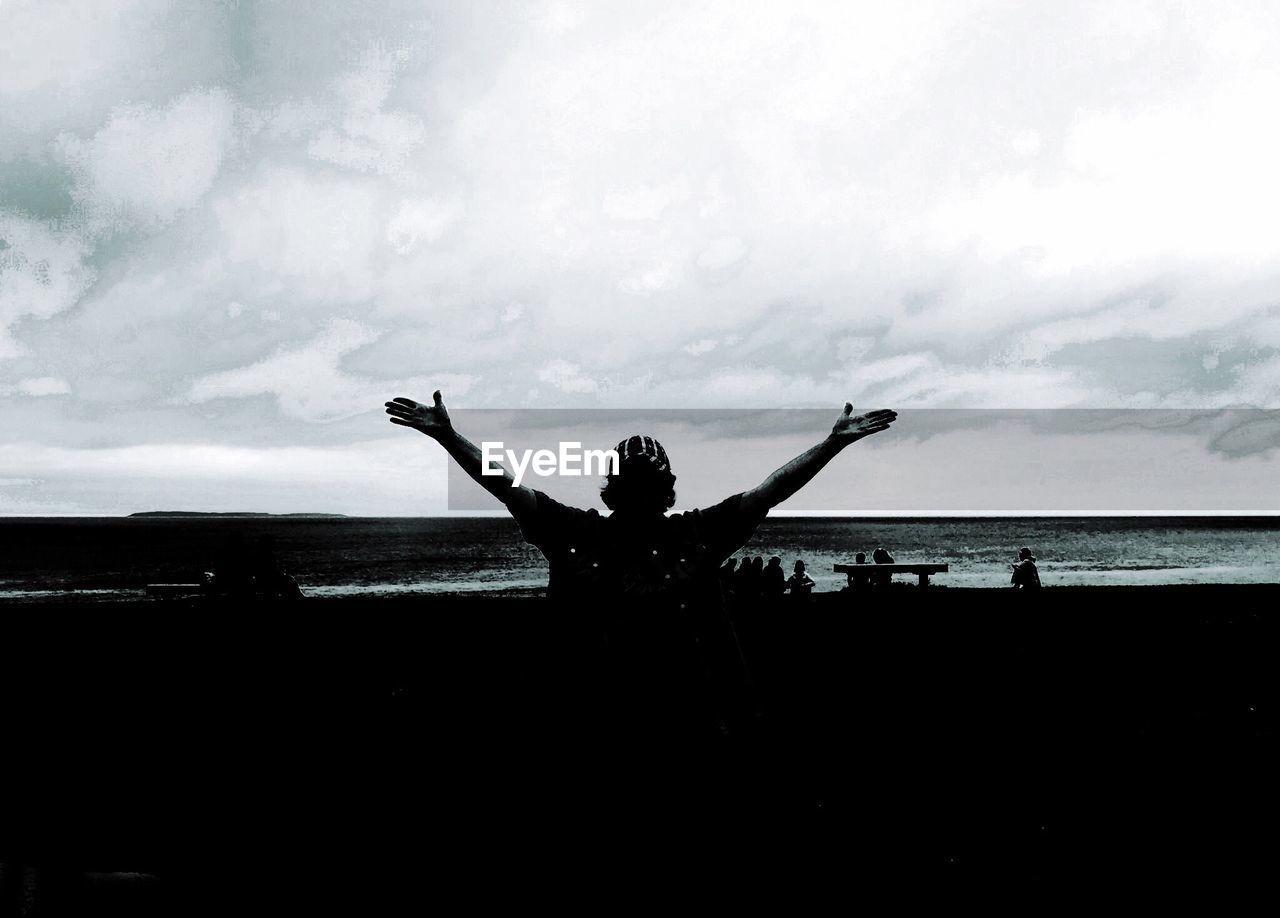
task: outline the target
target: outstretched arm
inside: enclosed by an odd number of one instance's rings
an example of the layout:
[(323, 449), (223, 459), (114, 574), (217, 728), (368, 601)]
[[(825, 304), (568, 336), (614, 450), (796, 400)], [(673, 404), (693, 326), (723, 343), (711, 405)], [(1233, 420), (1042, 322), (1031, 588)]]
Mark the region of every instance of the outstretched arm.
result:
[(391, 423), (416, 429), (440, 443), (454, 460), (471, 478), (501, 501), (513, 515), (534, 511), (537, 498), (531, 489), (515, 485), (512, 474), (495, 463), (491, 463), (490, 468), (502, 469), (502, 475), (482, 474), (484, 465), (481, 451), (476, 445), (454, 430), (443, 402), (441, 393), (438, 389), (433, 395), (433, 405), (425, 405), (403, 397), (398, 397), (384, 404)]
[(760, 485), (743, 493), (743, 512), (761, 515), (794, 494), (815, 477), (820, 470), (847, 446), (867, 436), (887, 429), (897, 415), (893, 410), (877, 410), (864, 415), (852, 416), (852, 404), (846, 403), (844, 410), (827, 438), (774, 472)]

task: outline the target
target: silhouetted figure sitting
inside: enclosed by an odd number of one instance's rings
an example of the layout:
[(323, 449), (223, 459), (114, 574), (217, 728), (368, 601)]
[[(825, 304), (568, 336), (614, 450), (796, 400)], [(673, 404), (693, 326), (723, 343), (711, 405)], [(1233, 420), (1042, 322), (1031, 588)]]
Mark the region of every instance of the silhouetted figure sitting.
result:
[(253, 577), (247, 550), (241, 533), (235, 532), (228, 537), (215, 562), (212, 590), (216, 595), (234, 598), (250, 598), (253, 593)]
[(809, 576), (806, 571), (804, 562), (800, 559), (795, 562), (793, 575), (786, 581), (786, 587), (792, 598), (809, 598), (816, 583)]
[(760, 581), (759, 573), (754, 564), (754, 560), (749, 557), (744, 557), (738, 567), (738, 571), (735, 577), (735, 595), (740, 602), (749, 602), (759, 597)]
[[(847, 580), (846, 585), (840, 592), (856, 592), (864, 590), (868, 587), (870, 576), (869, 572), (850, 572), (846, 574)], [(867, 565), (867, 560), (865, 552), (858, 552), (855, 556), (855, 564), (860, 565)]]
[[(888, 588), (891, 582), (892, 576), (891, 572), (882, 571), (871, 574), (871, 584), (879, 589)], [(885, 548), (879, 547), (874, 551), (872, 556), (873, 560), (877, 565), (894, 563), (894, 558)]]
[(775, 600), (783, 596), (786, 589), (786, 578), (781, 565), (781, 558), (777, 556), (772, 556), (764, 568), (761, 579), (761, 592), (764, 599)]
[(737, 558), (730, 557), (720, 568), (719, 573), (722, 595), (727, 599), (733, 596), (736, 591), (736, 575), (735, 570), (737, 563)]
[(267, 600), (286, 599), (296, 599), (301, 597), (301, 591), (295, 579), (286, 573), (275, 555), (275, 537), (268, 534), (260, 537), (257, 543), (253, 559), (252, 569), (253, 589), (256, 594)]
[(1035, 562), (1036, 558), (1029, 547), (1022, 547), (1019, 553), (1019, 562), (1012, 566), (1012, 572), (1011, 583), (1014, 589), (1036, 590), (1042, 587)]

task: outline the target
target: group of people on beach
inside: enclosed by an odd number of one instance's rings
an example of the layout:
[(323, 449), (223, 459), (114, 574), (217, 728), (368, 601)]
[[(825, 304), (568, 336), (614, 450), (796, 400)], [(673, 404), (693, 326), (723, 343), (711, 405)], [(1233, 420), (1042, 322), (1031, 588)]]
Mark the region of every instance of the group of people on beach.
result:
[(892, 573), (886, 570), (874, 571), (874, 565), (886, 565), (895, 563), (893, 556), (883, 547), (878, 547), (872, 554), (872, 564), (868, 564), (866, 554), (860, 551), (855, 554), (855, 565), (867, 565), (869, 569), (866, 573), (860, 572), (851, 572), (847, 574), (846, 586), (840, 592), (860, 591), (871, 588), (878, 589), (885, 589), (889, 587), (892, 581)]
[[(803, 559), (795, 562), (790, 578), (784, 576), (781, 557), (775, 555), (766, 563), (762, 556), (745, 556), (740, 560), (731, 556), (720, 569), (721, 586), (726, 599), (737, 600), (777, 599), (787, 595), (793, 598), (808, 598), (817, 584), (807, 573)], [(867, 566), (867, 571), (847, 572), (846, 584), (839, 592), (856, 592), (887, 589), (892, 581), (892, 572), (884, 569), (877, 570), (877, 566), (895, 564), (895, 558), (883, 547), (876, 548), (869, 563), (865, 552), (856, 552), (854, 564)], [(1012, 565), (1011, 585), (1014, 589), (1035, 590), (1041, 587), (1035, 556), (1028, 546), (1019, 550), (1018, 562)]]
[[(741, 560), (731, 556), (720, 569), (721, 586), (726, 599), (741, 601), (762, 599), (771, 600), (788, 596), (794, 599), (805, 599), (812, 595), (816, 582), (808, 575), (804, 560), (795, 560), (791, 577), (785, 576), (781, 557), (774, 555), (766, 563), (762, 556), (746, 555)], [(869, 570), (867, 574), (849, 574), (847, 583), (841, 592), (871, 588), (887, 588), (892, 576), (890, 572)], [(884, 547), (874, 550), (872, 557), (875, 565), (894, 564), (894, 559)], [(866, 553), (857, 552), (855, 564), (867, 564)]]
[(726, 598), (739, 600), (778, 599), (786, 595), (798, 599), (806, 598), (811, 594), (816, 583), (808, 574), (803, 560), (794, 561), (792, 576), (785, 577), (781, 557), (774, 555), (766, 563), (762, 556), (744, 556), (740, 563), (737, 558), (730, 557), (720, 569), (721, 587)]

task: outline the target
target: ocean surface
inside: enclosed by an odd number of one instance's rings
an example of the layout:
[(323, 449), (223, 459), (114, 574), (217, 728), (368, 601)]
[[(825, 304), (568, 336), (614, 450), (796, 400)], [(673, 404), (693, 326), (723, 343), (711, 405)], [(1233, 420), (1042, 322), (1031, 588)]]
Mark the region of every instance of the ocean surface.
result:
[[(0, 602), (76, 597), (85, 601), (141, 597), (148, 583), (194, 582), (213, 568), (220, 553), (235, 534), (251, 545), (262, 535), (275, 536), (277, 557), (309, 596), (525, 592), (545, 587), (547, 566), (539, 551), (522, 542), (513, 521), (499, 518), (180, 518), (0, 518)], [(781, 518), (766, 520), (742, 554), (781, 555), (788, 571), (796, 558), (804, 559), (821, 592), (838, 589), (845, 578), (832, 572), (832, 564), (852, 561), (855, 553), (886, 546), (899, 562), (946, 562), (951, 572), (934, 577), (935, 584), (959, 587), (1007, 587), (1011, 565), (1022, 545), (1034, 549), (1044, 586), (1095, 584), (1280, 583), (1280, 518), (1189, 518), (1037, 518), (857, 519)]]

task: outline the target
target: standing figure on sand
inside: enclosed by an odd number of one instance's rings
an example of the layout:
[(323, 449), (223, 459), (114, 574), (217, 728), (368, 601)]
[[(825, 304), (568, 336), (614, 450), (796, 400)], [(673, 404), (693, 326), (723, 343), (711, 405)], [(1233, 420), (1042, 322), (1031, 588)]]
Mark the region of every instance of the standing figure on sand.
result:
[(773, 600), (780, 598), (786, 590), (787, 580), (784, 574), (780, 557), (775, 555), (770, 558), (762, 573), (761, 593), (763, 598)]

